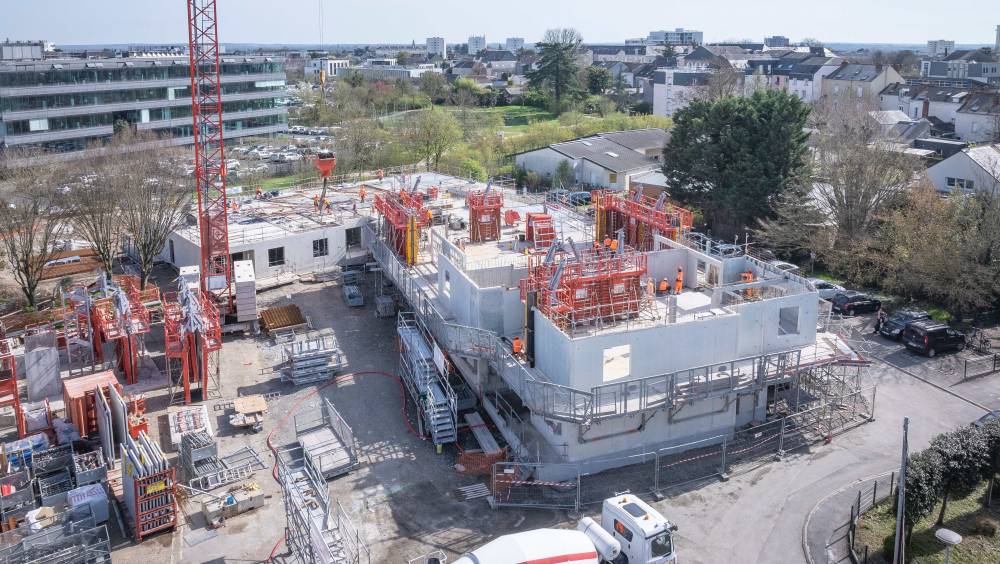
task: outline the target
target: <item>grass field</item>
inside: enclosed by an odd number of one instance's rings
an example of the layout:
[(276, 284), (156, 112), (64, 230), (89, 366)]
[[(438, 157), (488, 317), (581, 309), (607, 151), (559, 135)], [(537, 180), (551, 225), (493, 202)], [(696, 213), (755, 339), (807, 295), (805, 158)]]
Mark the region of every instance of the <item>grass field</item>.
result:
[[(994, 508), (983, 509), (982, 502), (986, 489), (986, 483), (975, 492), (962, 500), (949, 500), (943, 526), (956, 532), (963, 537), (963, 542), (952, 549), (951, 564), (980, 564), (990, 562), (1000, 562), (1000, 535), (997, 531), (1000, 526), (1000, 503), (994, 502)], [(857, 531), (857, 546), (862, 552), (865, 545), (869, 545), (869, 564), (888, 563), (893, 558), (891, 553), (895, 523), (895, 507), (890, 503), (883, 503), (862, 516)], [(935, 538), (935, 523), (940, 507), (939, 505), (930, 516), (920, 521), (914, 528), (912, 540), (908, 553), (908, 561), (917, 564), (935, 564), (944, 562), (944, 544)]]
[(555, 120), (556, 116), (550, 112), (536, 107), (526, 106), (499, 106), (488, 108), (477, 107), (469, 108), (460, 108), (453, 106), (438, 106), (439, 108), (454, 112), (467, 111), (477, 115), (486, 116), (500, 116), (504, 122), (503, 131), (508, 135), (521, 135), (533, 123)]

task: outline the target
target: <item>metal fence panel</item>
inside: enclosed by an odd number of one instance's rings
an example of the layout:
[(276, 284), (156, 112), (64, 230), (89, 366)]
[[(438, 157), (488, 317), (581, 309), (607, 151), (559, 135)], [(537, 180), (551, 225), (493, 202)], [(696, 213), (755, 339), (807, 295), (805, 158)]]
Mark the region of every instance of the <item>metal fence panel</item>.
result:
[(657, 452), (657, 461), (656, 490), (661, 491), (685, 484), (714, 477), (722, 474), (725, 463), (727, 444), (725, 436), (719, 436), (692, 443), (662, 449)]
[(745, 471), (776, 458), (781, 447), (781, 440), (783, 419), (773, 421), (735, 432), (732, 439), (728, 442), (726, 465), (729, 472), (734, 473)]
[(492, 489), (496, 505), (505, 506), (570, 508), (577, 509), (580, 504), (580, 478), (574, 467), (567, 468), (567, 475), (576, 475), (576, 478), (556, 481), (536, 480), (538, 472), (541, 466), (555, 467), (560, 465), (526, 464), (507, 462), (499, 462), (493, 466)]

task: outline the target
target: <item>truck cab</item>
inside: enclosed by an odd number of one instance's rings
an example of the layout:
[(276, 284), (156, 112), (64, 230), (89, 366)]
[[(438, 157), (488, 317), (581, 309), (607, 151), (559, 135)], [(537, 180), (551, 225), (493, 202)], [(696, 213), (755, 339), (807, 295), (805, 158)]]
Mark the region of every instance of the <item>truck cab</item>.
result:
[(605, 500), (602, 508), (601, 527), (608, 531), (621, 545), (621, 554), (614, 560), (614, 564), (676, 564), (676, 552), (671, 534), (678, 529), (652, 507), (634, 495), (622, 494)]

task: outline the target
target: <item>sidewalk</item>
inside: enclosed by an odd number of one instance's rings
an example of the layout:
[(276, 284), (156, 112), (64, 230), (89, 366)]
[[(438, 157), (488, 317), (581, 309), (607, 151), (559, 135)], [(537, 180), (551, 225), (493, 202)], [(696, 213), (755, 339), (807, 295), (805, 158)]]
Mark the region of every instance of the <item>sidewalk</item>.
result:
[[(881, 501), (889, 493), (890, 480), (895, 478), (891, 470), (878, 475), (855, 481), (827, 495), (816, 504), (807, 517), (803, 527), (803, 546), (809, 564), (838, 564), (851, 562), (849, 550), (848, 532), (852, 506), (857, 503), (859, 491), (862, 497), (861, 506), (863, 512), (872, 505), (874, 496)], [(865, 548), (860, 544), (855, 547), (860, 553)]]

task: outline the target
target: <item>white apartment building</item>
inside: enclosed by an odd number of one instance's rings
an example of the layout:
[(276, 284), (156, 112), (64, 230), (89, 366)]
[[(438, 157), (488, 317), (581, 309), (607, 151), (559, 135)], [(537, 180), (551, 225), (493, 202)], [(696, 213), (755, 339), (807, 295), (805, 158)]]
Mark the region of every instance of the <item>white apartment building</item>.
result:
[(468, 40), (468, 53), (472, 55), (476, 54), (486, 49), (487, 47), (486, 36), (470, 36)]
[(672, 116), (679, 110), (685, 107), (701, 95), (713, 72), (705, 70), (667, 69), (660, 69), (654, 72), (652, 104), (654, 115)]
[(933, 56), (947, 56), (955, 50), (955, 41), (942, 39), (940, 40), (929, 40), (927, 43), (927, 52)]
[(337, 75), (337, 69), (345, 69), (350, 67), (350, 59), (313, 59), (304, 69), (304, 74), (307, 79), (315, 79), (322, 71), (326, 79), (332, 78)]
[(510, 37), (505, 39), (504, 49), (513, 53), (517, 53), (520, 49), (524, 48), (525, 42), (524, 38), (520, 37)]
[(428, 56), (432, 57), (435, 56), (439, 56), (443, 59), (447, 59), (447, 49), (445, 39), (441, 37), (430, 37), (426, 39), (426, 49)]
[(703, 31), (687, 30), (683, 28), (677, 28), (672, 31), (661, 30), (657, 31), (651, 31), (646, 40), (651, 43), (663, 43), (673, 45), (699, 45), (703, 44)]

